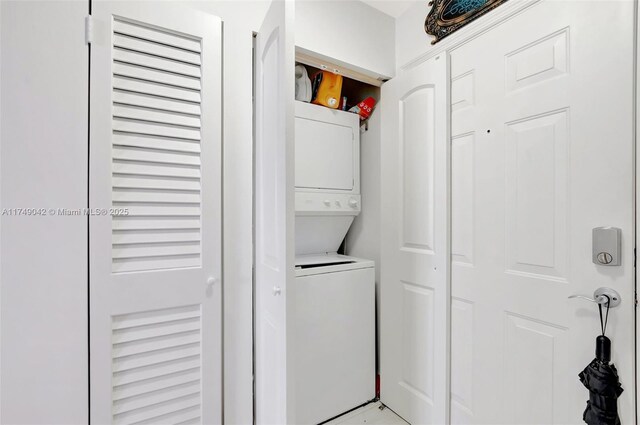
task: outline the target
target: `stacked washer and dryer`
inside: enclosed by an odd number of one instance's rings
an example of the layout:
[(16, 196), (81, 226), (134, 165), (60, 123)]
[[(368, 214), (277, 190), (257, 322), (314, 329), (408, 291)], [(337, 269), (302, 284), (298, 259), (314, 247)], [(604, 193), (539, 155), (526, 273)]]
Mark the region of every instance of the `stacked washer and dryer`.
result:
[(295, 194), (296, 274), (294, 339), (295, 424), (318, 424), (374, 399), (375, 395), (375, 284), (374, 262), (337, 253), (354, 219), (361, 212), (360, 179), (360, 121), (358, 115), (302, 102), (296, 102), (295, 121)]

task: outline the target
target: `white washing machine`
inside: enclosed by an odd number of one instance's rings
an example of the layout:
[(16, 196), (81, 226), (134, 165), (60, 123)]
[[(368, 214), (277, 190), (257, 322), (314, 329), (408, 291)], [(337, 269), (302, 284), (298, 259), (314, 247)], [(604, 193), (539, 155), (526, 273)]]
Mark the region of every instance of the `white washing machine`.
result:
[(293, 355), (296, 411), (294, 424), (317, 424), (361, 405), (375, 398), (375, 274), (373, 261), (334, 254), (330, 255), (304, 255), (296, 258), (295, 305), (293, 332), (295, 340)]
[(296, 218), (295, 222), (296, 244), (296, 272), (293, 311), (288, 317), (293, 335), (292, 355), (288, 360), (295, 384), (294, 423), (298, 425), (317, 424), (372, 400), (375, 396), (375, 268), (374, 261), (360, 259), (336, 254), (354, 219), (360, 212), (359, 137), (359, 117), (353, 114), (296, 101)]

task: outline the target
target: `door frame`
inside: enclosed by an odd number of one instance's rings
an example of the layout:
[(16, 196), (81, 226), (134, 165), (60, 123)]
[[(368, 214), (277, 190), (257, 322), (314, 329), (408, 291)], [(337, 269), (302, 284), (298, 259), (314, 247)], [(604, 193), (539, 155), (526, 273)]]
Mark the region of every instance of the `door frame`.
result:
[(640, 245), (640, 232), (638, 232), (638, 224), (640, 221), (640, 211), (638, 207), (638, 199), (640, 199), (640, 174), (638, 171), (638, 165), (640, 162), (640, 149), (638, 149), (638, 140), (640, 140), (640, 105), (640, 65), (638, 62), (640, 58), (640, 9), (638, 1), (634, 1), (635, 12), (634, 17), (635, 22), (634, 27), (635, 32), (634, 37), (635, 48), (634, 51), (634, 87), (633, 91), (634, 99), (633, 105), (634, 111), (634, 118), (633, 122), (635, 139), (633, 144), (635, 151), (633, 156), (634, 162), (633, 167), (635, 188), (634, 193), (634, 221), (633, 225), (634, 229), (634, 247), (635, 301), (635, 365), (636, 369), (634, 386), (636, 391), (635, 406), (636, 423), (640, 422), (640, 414), (639, 410), (640, 400), (640, 396), (638, 392), (638, 382), (640, 382), (640, 362), (638, 354), (640, 351), (640, 317), (638, 314), (638, 301), (639, 275), (637, 269), (637, 252)]

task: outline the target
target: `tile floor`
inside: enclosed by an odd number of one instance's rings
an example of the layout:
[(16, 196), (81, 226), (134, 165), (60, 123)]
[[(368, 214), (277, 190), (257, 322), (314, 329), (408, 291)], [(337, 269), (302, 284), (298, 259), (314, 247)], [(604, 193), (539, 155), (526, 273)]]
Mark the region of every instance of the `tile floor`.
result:
[(408, 425), (408, 423), (394, 413), (391, 409), (382, 406), (380, 402), (374, 402), (366, 405), (324, 424), (325, 425), (360, 425), (364, 424), (369, 425)]

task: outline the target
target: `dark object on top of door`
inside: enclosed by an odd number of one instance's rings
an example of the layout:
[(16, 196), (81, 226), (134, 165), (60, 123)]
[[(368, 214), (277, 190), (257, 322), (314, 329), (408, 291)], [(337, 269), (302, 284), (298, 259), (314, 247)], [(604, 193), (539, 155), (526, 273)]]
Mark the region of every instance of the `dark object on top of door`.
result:
[(579, 375), (580, 380), (589, 391), (589, 399), (583, 415), (583, 421), (589, 425), (621, 425), (618, 413), (617, 400), (623, 390), (620, 383), (616, 367), (609, 363), (611, 358), (611, 341), (605, 334), (610, 302), (606, 302), (606, 319), (602, 321), (602, 304), (598, 305), (600, 313), (602, 332), (596, 339), (596, 357)]
[(458, 29), (490, 11), (508, 0), (433, 0), (428, 3), (432, 8), (425, 21), (425, 32), (436, 37), (430, 44), (435, 44)]

